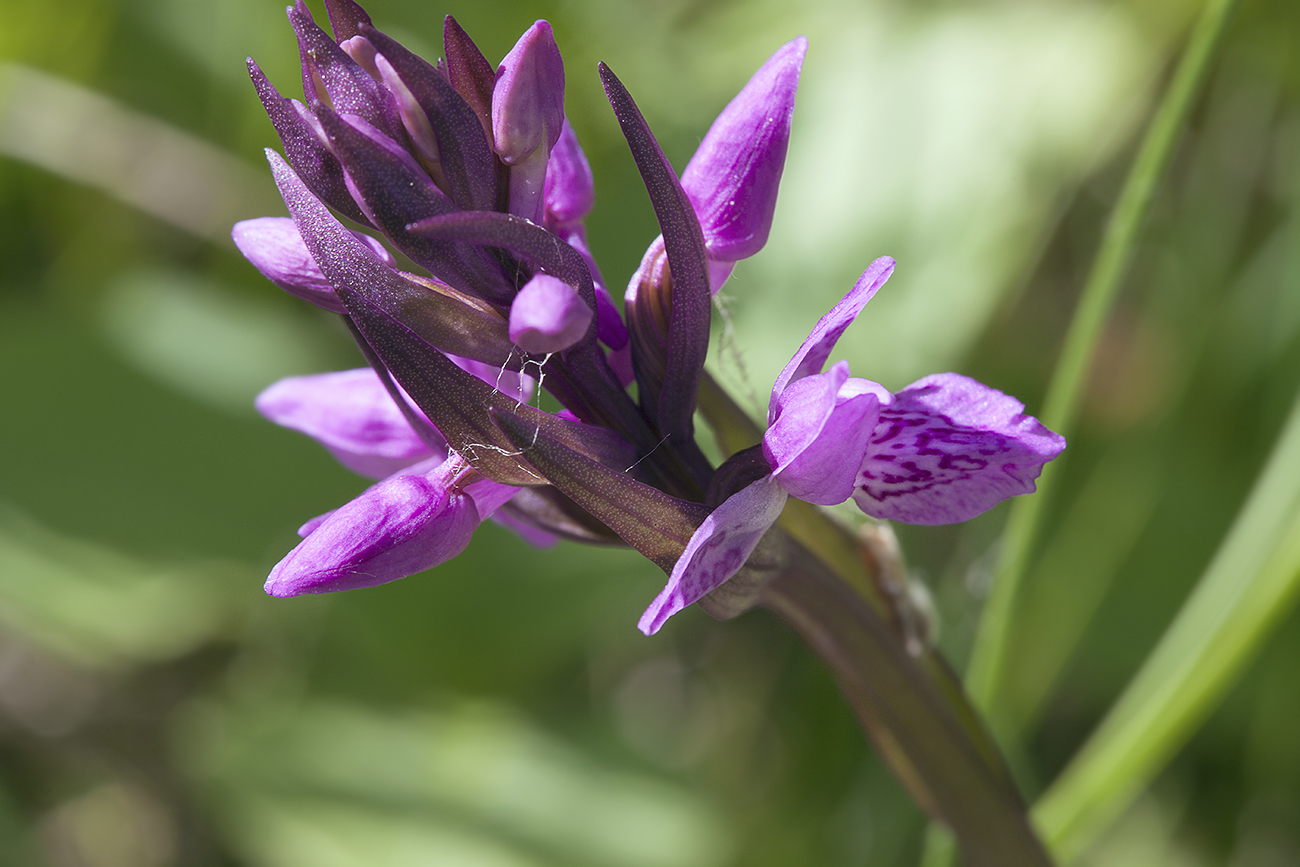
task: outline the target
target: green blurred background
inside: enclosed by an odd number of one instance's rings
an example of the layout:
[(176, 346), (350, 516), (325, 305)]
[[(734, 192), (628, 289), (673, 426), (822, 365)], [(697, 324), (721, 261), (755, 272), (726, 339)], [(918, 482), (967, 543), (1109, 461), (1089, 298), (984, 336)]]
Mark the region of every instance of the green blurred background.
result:
[[(719, 624), (693, 608), (649, 640), (633, 627), (663, 576), (633, 553), (563, 544), (538, 552), (489, 523), (460, 558), (418, 578), (334, 597), (271, 601), (259, 586), (302, 522), (365, 488), (310, 441), (258, 419), (251, 398), (279, 376), (360, 365), (338, 321), (278, 292), (238, 256), (227, 235), (233, 220), (282, 212), (260, 150), (278, 143), (243, 72), (251, 53), (285, 94), (297, 91), (296, 48), (279, 4), (268, 0), (2, 0), (0, 15), (0, 864), (64, 867), (463, 865), (718, 867), (725, 865), (914, 865), (924, 821), (865, 745), (826, 672), (765, 612)], [(427, 56), (439, 55), (441, 15), (452, 12), (494, 61), (536, 17), (551, 20), (568, 68), (567, 110), (597, 174), (591, 243), (616, 294), (656, 231), (650, 207), (594, 73), (605, 59), (631, 89), (679, 170), (717, 112), (772, 50), (799, 32), (811, 40), (781, 198), (769, 248), (735, 272), (710, 365), (756, 413), (774, 375), (817, 319), (876, 255), (895, 255), (899, 272), (840, 346), (856, 372), (897, 388), (933, 370), (961, 370), (1020, 397), (1036, 412), (1081, 283), (1144, 119), (1199, 3), (1182, 0), (815, 0), (559, 0), (432, 4), (373, 0), (375, 23)], [(1300, 381), (1300, 9), (1290, 0), (1244, 0), (1156, 204), (1134, 269), (1104, 340), (1014, 640), (1011, 714), (1030, 734), (1015, 764), (1031, 797), (1062, 767), (1145, 657), (1222, 538), (1272, 444)], [(1085, 858), (1090, 865), (1300, 865), (1300, 629), (1290, 616), (1207, 725)], [(944, 649), (959, 667), (967, 655), (1006, 506), (959, 528), (897, 528), (916, 579), (932, 594)]]

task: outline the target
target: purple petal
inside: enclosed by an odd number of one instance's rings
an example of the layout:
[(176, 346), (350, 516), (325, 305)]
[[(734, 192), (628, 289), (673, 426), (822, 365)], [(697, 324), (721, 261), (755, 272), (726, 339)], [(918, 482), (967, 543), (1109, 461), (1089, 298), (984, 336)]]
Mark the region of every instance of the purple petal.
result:
[(858, 474), (849, 469), (863, 460), (879, 415), (879, 402), (874, 394), (864, 393), (847, 395), (843, 389), (837, 399), (836, 405), (819, 436), (805, 450), (789, 463), (778, 479), (787, 492), (800, 499), (820, 505), (832, 505), (844, 502), (853, 494)]
[(393, 97), (364, 69), (359, 65), (327, 34), (315, 23), (305, 5), (300, 0), (288, 10), (288, 16), (298, 37), (302, 64), (305, 98), (309, 105), (324, 98), (316, 91), (319, 85), (328, 95), (328, 101), (334, 111), (359, 115), (389, 136), (399, 135), (401, 127)]
[(855, 386), (863, 380), (848, 380), (848, 363), (839, 362), (826, 373), (810, 376), (796, 382), (781, 394), (776, 420), (763, 437), (764, 454), (778, 481), (789, 494), (803, 500), (821, 505), (832, 505), (846, 501), (854, 492), (858, 468), (862, 463), (878, 418), (880, 402), (877, 395)]
[(543, 549), (554, 546), (558, 542), (558, 537), (534, 526), (508, 511), (499, 510), (490, 516), (493, 522), (509, 530), (531, 546)]
[(825, 315), (819, 320), (808, 337), (776, 379), (769, 407), (769, 424), (773, 422), (780, 395), (790, 383), (806, 376), (820, 372), (839, 338), (874, 295), (890, 277), (895, 267), (894, 259), (886, 256), (874, 260), (849, 292)]
[(854, 500), (864, 512), (875, 517), (917, 524), (939, 524), (966, 521), (1011, 496), (1032, 492), (1043, 465), (1064, 450), (1066, 440), (1023, 412), (1023, 403), (970, 378), (951, 373), (928, 376), (898, 393), (893, 402), (882, 407), (869, 450), (859, 473)]
[(479, 115), (436, 68), (382, 32), (363, 25), (362, 31), (384, 58), (416, 104), (408, 107), (413, 122), (422, 130), (426, 121), (436, 142), (437, 160), (446, 180), (448, 193), (458, 206), (469, 209), (490, 209), (495, 206), (497, 193), (496, 164)]
[[(665, 369), (660, 382), (644, 374), (638, 362), (638, 381), (643, 406), (651, 410), (658, 429), (682, 443), (694, 442), (693, 418), (696, 406), (699, 382), (707, 352), (712, 309), (707, 257), (699, 224), (692, 206), (677, 177), (630, 93), (604, 63), (598, 65), (603, 85), (645, 185), (661, 229), (662, 241), (672, 277), (672, 285), (666, 345), (662, 347)], [(632, 314), (643, 318), (660, 312), (642, 311), (640, 306), (652, 300), (637, 294)]]
[(752, 256), (765, 245), (770, 229), (786, 155), (800, 71), (808, 43), (802, 35), (776, 51), (716, 119), (683, 173), (681, 180), (700, 221), (710, 259), (733, 261)]
[(674, 566), (666, 586), (642, 615), (637, 627), (646, 635), (655, 634), (669, 617), (711, 592), (740, 570), (766, 531), (779, 517), (787, 498), (786, 493), (773, 477), (767, 476), (751, 484), (727, 499), (704, 520), (690, 540)]
[(307, 537), (272, 569), (265, 586), (267, 593), (278, 598), (375, 586), (423, 571), (454, 557), (464, 549), (481, 519), (471, 496), (453, 488), (456, 476), (464, 472), (466, 464), (453, 459), (420, 474), (398, 474), (383, 480), (325, 518)]
[(522, 288), (512, 303), (509, 322), (510, 338), (529, 354), (539, 355), (560, 351), (576, 343), (585, 334), (594, 314), (574, 288), (556, 278), (539, 273)]
[[(238, 222), (232, 229), (232, 239), (239, 250), (268, 280), (291, 294), (336, 313), (347, 313), (345, 308), (311, 256), (291, 218), (264, 217)], [(357, 238), (367, 244), (392, 268), (396, 262), (379, 241), (362, 233), (353, 232)]]
[(344, 171), (338, 159), (332, 154), (314, 128), (315, 119), (301, 104), (282, 97), (252, 59), (247, 58), (247, 68), (262, 104), (283, 144), (286, 160), (303, 180), (311, 192), (331, 207), (359, 223), (369, 223), (351, 196), (345, 184)]
[(544, 187), (544, 225), (554, 232), (558, 226), (582, 220), (594, 207), (594, 181), (590, 166), (571, 126), (565, 118), (562, 125), (561, 133), (549, 156)]
[(262, 415), (277, 424), (309, 435), (326, 447), (342, 464), (358, 474), (378, 479), (430, 457), (438, 457), (417, 435), (372, 368), (344, 371), (283, 379), (264, 390), (256, 399), (255, 406)]
[(498, 70), (492, 100), (492, 120), (496, 152), (507, 165), (519, 164), (543, 146), (548, 154), (556, 145), (563, 124), (564, 68), (550, 25), (545, 20), (538, 20), (523, 35), (502, 61)]
[(361, 7), (352, 0), (324, 0), (327, 12), (334, 35), (335, 41), (340, 43), (359, 34), (361, 24), (369, 25), (371, 20)]
[(473, 41), (450, 14), (444, 18), (444, 44), (449, 82), (479, 117), (486, 137), (491, 145), (491, 103), (495, 80), (495, 70)]

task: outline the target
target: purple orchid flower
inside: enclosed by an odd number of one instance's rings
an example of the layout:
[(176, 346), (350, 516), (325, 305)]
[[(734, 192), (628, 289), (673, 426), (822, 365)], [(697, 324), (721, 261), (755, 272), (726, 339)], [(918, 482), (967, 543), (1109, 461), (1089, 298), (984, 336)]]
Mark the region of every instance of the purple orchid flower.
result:
[[(922, 803), (969, 841), (978, 813), (955, 809), (946, 780), (975, 781), (1007, 813), (1009, 834), (1030, 834), (1023, 807), (950, 683), (893, 640), (862, 587), (851, 587), (822, 551), (795, 545), (771, 529), (791, 497), (822, 506), (853, 500), (868, 516), (927, 524), (966, 520), (1008, 497), (1032, 491), (1041, 467), (1065, 446), (1009, 396), (955, 373), (928, 376), (895, 394), (828, 361), (835, 343), (894, 269), (892, 259), (880, 258), (816, 326), (774, 384), (762, 437), (704, 373), (714, 296), (739, 260), (758, 253), (769, 236), (807, 41), (800, 37), (779, 48), (719, 116), (679, 178), (628, 90), (604, 63), (598, 72), (661, 229), (629, 284), (621, 316), (588, 245), (584, 222), (595, 204), (592, 172), (564, 111), (564, 65), (549, 24), (538, 20), (495, 67), (450, 16), (444, 21), (444, 59), (432, 65), (378, 29), (354, 0), (326, 0), (332, 37), (298, 0), (288, 12), (300, 49), (302, 101), (283, 97), (250, 58), (249, 75), (284, 147), (267, 159), (291, 218), (247, 221), (232, 233), (242, 253), (277, 286), (342, 317), (369, 369), (284, 380), (265, 390), (256, 406), (271, 420), (315, 437), (347, 467), (377, 481), (353, 500), (302, 525), (301, 542), (272, 569), (265, 590), (280, 597), (370, 587), (435, 567), (462, 552), (482, 520), (495, 519), (536, 545), (562, 539), (634, 548), (670, 576), (638, 626), (652, 634), (675, 612), (706, 597), (709, 612), (728, 617), (762, 603), (790, 621), (842, 676), (905, 782), (921, 780)], [(695, 440), (696, 409), (726, 440), (762, 440), (715, 467)], [(871, 652), (853, 660), (825, 651), (824, 636), (871, 637)], [(934, 711), (936, 734), (917, 737), (898, 720), (913, 720), (918, 708)], [(534, 379), (562, 409), (548, 413), (529, 403)], [(889, 696), (918, 697), (897, 684), (914, 684), (924, 697), (898, 714)], [(950, 757), (965, 769), (952, 779), (937, 771), (934, 756)], [(890, 689), (870, 690), (878, 663)], [(397, 252), (414, 264), (415, 274), (396, 268)], [(717, 592), (742, 569), (746, 579)]]
[(822, 318), (774, 382), (762, 452), (770, 472), (725, 500), (695, 532), (673, 569), (666, 586), (642, 616), (638, 627), (647, 635), (658, 631), (668, 617), (705, 596), (739, 571), (767, 529), (777, 521), (789, 495), (819, 505), (836, 505), (851, 498), (866, 514), (878, 518), (926, 525), (966, 521), (1011, 496), (1032, 492), (1041, 468), (1065, 448), (1065, 439), (1024, 414), (1021, 402), (967, 377), (951, 373), (930, 375), (894, 394), (875, 382), (850, 377), (847, 361), (821, 372), (836, 342), (893, 272), (895, 261), (884, 256), (873, 263), (838, 304)]
[(266, 583), (267, 594), (283, 597), (377, 586), (436, 566), (463, 552), (478, 524), (516, 493), (514, 488), (479, 477), (459, 455), (448, 459), (435, 457), (389, 476), (341, 508), (303, 526), (304, 540), (274, 567)]
[[(479, 522), (491, 516), (536, 544), (565, 539), (632, 546), (670, 573), (670, 583), (641, 621), (646, 632), (739, 571), (790, 496), (823, 505), (854, 499), (870, 516), (923, 523), (964, 520), (1009, 496), (1031, 490), (1038, 471), (1064, 445), (1007, 396), (953, 373), (929, 377), (896, 394), (850, 375), (844, 362), (822, 371), (834, 342), (892, 271), (892, 260), (880, 259), (814, 331), (773, 387), (760, 479), (726, 495), (712, 512), (702, 504), (721, 478), (695, 442), (694, 415), (709, 333), (711, 298), (739, 260), (761, 250), (770, 231), (807, 41), (800, 37), (779, 48), (717, 118), (679, 180), (624, 85), (602, 64), (601, 80), (646, 186), (661, 229), (628, 288), (625, 320), (611, 300), (587, 242), (584, 222), (594, 205), (592, 171), (563, 109), (564, 67), (549, 24), (539, 20), (495, 69), (452, 18), (444, 25), (445, 60), (433, 66), (381, 32), (352, 0), (327, 0), (334, 37), (319, 28), (301, 1), (288, 12), (300, 46), (304, 103), (282, 97), (250, 59), (250, 74), (285, 148), (267, 156), (292, 218), (241, 222), (233, 234), (240, 249), (273, 283), (345, 318), (370, 369), (283, 380), (259, 396), (258, 409), (271, 420), (315, 437), (347, 467), (378, 482), (351, 502), (302, 526), (303, 541), (273, 571), (266, 587), (275, 595), (323, 592), (383, 583), (440, 564), (463, 549)], [(551, 414), (529, 405), (534, 376), (564, 408)], [(389, 248), (402, 253), (428, 274), (399, 271)], [(340, 218), (376, 231), (380, 238), (347, 228)]]

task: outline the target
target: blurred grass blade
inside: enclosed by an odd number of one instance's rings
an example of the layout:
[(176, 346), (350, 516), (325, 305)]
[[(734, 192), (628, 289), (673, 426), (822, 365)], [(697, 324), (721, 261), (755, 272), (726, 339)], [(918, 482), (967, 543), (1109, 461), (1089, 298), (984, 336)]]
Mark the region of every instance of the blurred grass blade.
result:
[(1277, 623), (1287, 614), (1300, 586), (1300, 400), (1298, 396), (1282, 434), (1241, 512), (1191, 595), (1153, 653), (1095, 733), (1038, 804), (1034, 815), (1049, 844), (1064, 863), (1081, 852), (1101, 829), (1131, 801), (1205, 720)]
[(105, 96), (68, 81), (16, 64), (0, 64), (0, 154), (29, 162), (61, 176), (93, 186), (172, 225), (210, 241), (227, 244), (232, 223), (268, 211), (280, 212), (278, 203), (261, 173), (240, 159), (157, 118), (138, 113)]
[[(1207, 0), (1172, 79), (1153, 116), (1111, 216), (1076, 309), (1040, 417), (1045, 425), (1070, 438), (1095, 350), (1117, 294), (1135, 252), (1137, 239), (1158, 183), (1183, 129), (1236, 0)], [(1019, 498), (1013, 504), (1002, 544), (1002, 549), (967, 675), (967, 686), (974, 703), (992, 714), (995, 730), (1000, 722), (995, 708), (1005, 673), (1010, 623), (1014, 615), (1019, 587), (1026, 572), (1041, 519), (1059, 469), (1059, 461), (1043, 468), (1037, 495)]]

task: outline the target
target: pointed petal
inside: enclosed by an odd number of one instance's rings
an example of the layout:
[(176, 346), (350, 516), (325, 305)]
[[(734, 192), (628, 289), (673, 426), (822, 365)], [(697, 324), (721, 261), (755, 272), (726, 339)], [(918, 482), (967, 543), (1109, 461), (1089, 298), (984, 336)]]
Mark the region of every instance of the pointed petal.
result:
[(304, 117), (306, 110), (298, 111), (293, 102), (281, 96), (252, 59), (247, 58), (247, 68), (262, 104), (283, 144), (286, 160), (314, 194), (331, 207), (360, 224), (370, 225), (347, 189), (342, 166)]
[(741, 568), (764, 534), (779, 517), (787, 498), (786, 491), (769, 475), (751, 484), (726, 500), (700, 524), (671, 571), (668, 583), (642, 615), (637, 627), (647, 636), (656, 633), (670, 616), (692, 604), (721, 585)]
[(278, 184), (306, 246), (346, 307), (343, 286), (353, 293), (364, 295), (369, 301), (401, 321), (438, 349), (496, 365), (506, 364), (514, 351), (504, 319), (488, 306), (432, 281), (394, 271), (342, 226), (301, 187), (301, 182), (274, 152), (267, 153)]
[(278, 598), (375, 586), (423, 571), (454, 557), (464, 549), (481, 519), (470, 496), (451, 488), (455, 473), (464, 469), (463, 463), (448, 461), (423, 474), (399, 474), (383, 480), (321, 521), (295, 549), (275, 566), (266, 583), (266, 592)]
[(324, 88), (334, 111), (358, 115), (390, 137), (399, 136), (401, 127), (393, 97), (365, 70), (360, 66), (327, 34), (315, 23), (305, 5), (298, 0), (296, 5), (288, 9), (288, 16), (298, 37), (303, 69), (305, 98), (309, 106), (317, 101), (316, 78)]
[(766, 243), (774, 213), (779, 183), (784, 166), (799, 76), (808, 42), (800, 36), (776, 51), (716, 119), (681, 176), (682, 185), (694, 205), (711, 259), (733, 261), (754, 255)]
[(853, 287), (830, 311), (819, 320), (808, 337), (776, 379), (769, 408), (769, 425), (773, 420), (779, 396), (789, 384), (803, 377), (820, 372), (839, 338), (878, 290), (883, 286), (893, 272), (896, 263), (889, 257), (881, 257), (872, 262)]
[(360, 28), (362, 24), (369, 25), (371, 20), (367, 13), (353, 0), (324, 0), (335, 41), (340, 43), (360, 34)]
[(411, 234), (405, 229), (408, 224), (433, 215), (451, 213), (456, 208), (410, 160), (381, 145), (364, 130), (354, 126), (327, 109), (321, 108), (318, 115), (333, 148), (344, 168), (351, 186), (371, 220), (400, 250), (440, 279), (459, 289), (493, 301), (507, 301), (515, 292), (499, 266), (485, 251), (465, 245), (456, 245)]
[(620, 468), (614, 469), (580, 454), (508, 410), (498, 409), (491, 413), (497, 424), (538, 469), (543, 472), (555, 487), (612, 530), (639, 552), (668, 572), (707, 511), (702, 505), (675, 498), (655, 488), (637, 481)]
[(322, 444), (347, 468), (361, 475), (379, 479), (435, 455), (414, 431), (373, 370), (363, 368), (352, 370), (282, 379), (264, 390), (254, 402), (258, 412), (276, 424), (307, 434)]
[(509, 320), (509, 332), (512, 340), (530, 355), (544, 355), (560, 351), (576, 343), (586, 332), (594, 316), (594, 311), (584, 303), (574, 288), (560, 280), (545, 274), (538, 274), (526, 284), (512, 302)]
[(590, 166), (571, 126), (565, 118), (560, 135), (548, 159), (544, 189), (544, 225), (554, 232), (556, 226), (583, 220), (594, 207), (594, 180)]
[(495, 83), (495, 70), (473, 41), (450, 14), (444, 18), (444, 44), (449, 82), (478, 116), (491, 147), (491, 111), (492, 95)]
[[(232, 239), (239, 250), (268, 280), (293, 295), (335, 313), (345, 313), (346, 310), (307, 249), (292, 219), (279, 217), (264, 217), (238, 222), (232, 229)], [(379, 241), (361, 233), (354, 233), (356, 237), (371, 248), (391, 268), (396, 262)]]
[(600, 74), (607, 94), (644, 181), (660, 225), (672, 279), (671, 309), (666, 346), (666, 370), (662, 384), (650, 383), (657, 391), (650, 403), (642, 402), (653, 410), (658, 428), (682, 442), (693, 441), (693, 419), (699, 382), (707, 350), (711, 312), (708, 263), (699, 224), (684, 190), (628, 91), (606, 65), (600, 64)]
[(361, 30), (397, 73), (426, 115), (437, 143), (439, 164), (446, 176), (451, 198), (460, 208), (474, 210), (495, 208), (496, 199), (496, 165), (478, 114), (434, 67), (382, 32), (364, 25)]
[(883, 407), (868, 452), (859, 473), (854, 500), (864, 512), (875, 517), (917, 524), (938, 524), (965, 521), (1011, 496), (1032, 492), (1043, 465), (1064, 450), (1065, 440), (1022, 412), (1024, 408), (1020, 401), (967, 377), (948, 373), (929, 376), (900, 391), (892, 403)]

